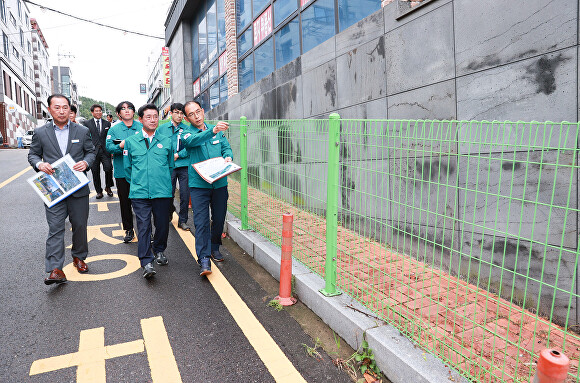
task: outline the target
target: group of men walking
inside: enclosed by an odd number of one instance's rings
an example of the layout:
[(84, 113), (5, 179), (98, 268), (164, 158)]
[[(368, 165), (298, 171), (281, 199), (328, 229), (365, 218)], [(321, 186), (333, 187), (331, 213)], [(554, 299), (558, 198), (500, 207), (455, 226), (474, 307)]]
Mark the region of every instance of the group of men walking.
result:
[[(114, 183), (117, 188), (125, 244), (134, 240), (133, 212), (136, 220), (138, 240), (137, 254), (143, 269), (143, 278), (150, 278), (156, 274), (155, 265), (168, 265), (166, 252), (170, 218), (174, 210), (173, 200), (177, 182), (179, 182), (180, 200), (178, 227), (187, 231), (188, 209), (190, 197), (193, 211), (197, 255), (202, 277), (211, 273), (211, 259), (217, 262), (225, 260), (219, 250), (227, 206), (228, 193), (226, 176), (211, 184), (198, 175), (192, 164), (216, 157), (223, 157), (227, 162), (232, 160), (232, 150), (223, 132), (228, 129), (228, 124), (222, 121), (213, 126), (205, 123), (204, 111), (199, 103), (192, 101), (185, 104), (175, 103), (171, 105), (171, 120), (159, 127), (159, 109), (153, 104), (145, 104), (137, 111), (138, 121), (134, 120), (135, 106), (129, 101), (120, 102), (115, 109), (120, 121), (113, 125), (102, 117), (102, 107), (96, 104), (91, 107), (93, 118), (80, 125), (70, 119), (71, 104), (67, 97), (56, 93), (48, 98), (49, 111), (53, 119), (35, 131), (28, 158), (33, 169), (50, 174), (54, 173), (51, 163), (68, 154), (76, 161), (73, 170), (84, 172), (91, 168), (97, 199), (104, 198), (99, 169), (102, 163), (105, 174), (105, 192), (112, 198)], [(44, 206), (49, 229), (46, 245), (45, 266), (48, 275), (44, 281), (46, 285), (66, 282), (66, 276), (62, 270), (65, 258), (64, 240), (65, 220), (68, 216), (72, 226), (72, 250), (73, 264), (79, 273), (88, 273), (88, 266), (84, 261), (88, 255), (87, 228), (90, 188), (86, 185), (51, 208)], [(152, 219), (155, 229), (153, 234)]]

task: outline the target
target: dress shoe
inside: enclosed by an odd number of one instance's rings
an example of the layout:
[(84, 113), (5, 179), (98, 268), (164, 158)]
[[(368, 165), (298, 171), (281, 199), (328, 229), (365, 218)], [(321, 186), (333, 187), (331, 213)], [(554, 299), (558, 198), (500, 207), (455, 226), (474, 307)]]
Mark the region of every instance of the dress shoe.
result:
[(79, 273), (87, 273), (88, 271), (88, 267), (86, 263), (84, 261), (77, 257), (73, 257), (73, 264), (76, 268)]
[(104, 193), (101, 192), (97, 193), (96, 198), (97, 199), (101, 199), (103, 198), (103, 194)]
[(148, 279), (154, 276), (156, 273), (155, 268), (154, 270), (153, 262), (150, 262), (143, 267), (143, 277), (147, 279)]
[(159, 265), (166, 265), (168, 264), (168, 260), (166, 256), (165, 256), (163, 252), (157, 252), (155, 256), (155, 262)]
[(105, 190), (105, 191), (109, 197), (113, 197), (113, 193), (110, 187), (106, 187)]
[(67, 281), (66, 277), (63, 271), (55, 268), (50, 274), (47, 278), (45, 278), (44, 282), (46, 285), (55, 284), (53, 283), (59, 284), (63, 283)]
[(126, 230), (125, 232), (124, 243), (130, 243), (134, 238), (134, 233), (133, 229), (129, 230)]
[(185, 231), (190, 231), (190, 227), (184, 222), (179, 222), (178, 225), (179, 228)]
[(219, 251), (220, 250), (218, 250), (212, 251), (211, 256), (211, 258), (216, 262), (222, 262), (224, 261), (224, 257), (223, 256)]
[(211, 262), (209, 257), (205, 257), (200, 260), (201, 269), (200, 276), (208, 275), (212, 273), (211, 268)]

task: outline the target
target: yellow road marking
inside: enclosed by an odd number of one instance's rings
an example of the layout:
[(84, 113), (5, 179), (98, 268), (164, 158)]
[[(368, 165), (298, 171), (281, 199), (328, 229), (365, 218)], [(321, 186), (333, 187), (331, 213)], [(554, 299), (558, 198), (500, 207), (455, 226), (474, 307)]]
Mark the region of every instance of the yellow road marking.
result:
[(178, 383), (182, 382), (162, 318), (159, 316), (141, 320), (143, 339), (138, 339), (134, 341), (105, 346), (104, 327), (95, 328), (81, 331), (78, 352), (37, 360), (32, 363), (29, 374), (30, 376), (77, 366), (77, 383), (106, 383), (106, 371), (105, 360), (133, 354), (138, 354), (146, 351), (150, 368), (153, 383)]
[(0, 189), (2, 188), (25, 173), (30, 170), (32, 169), (32, 167), (28, 167), (26, 168), (15, 175), (4, 181), (0, 183)]
[[(276, 382), (287, 382), (291, 383), (300, 382), (306, 382), (303, 378), (269, 334), (216, 266), (214, 265), (212, 273), (207, 277), (234, 319)], [(172, 222), (180, 236), (188, 248), (193, 257), (197, 260), (195, 249), (195, 239), (191, 233), (177, 228), (178, 217), (175, 212)]]
[(121, 202), (117, 201), (99, 201), (97, 202), (91, 202), (88, 204), (93, 205), (97, 205), (97, 208), (99, 212), (104, 212), (109, 211), (109, 206), (107, 205), (113, 203), (117, 204)]
[(83, 274), (79, 273), (78, 272), (72, 263), (66, 265), (63, 270), (69, 281), (96, 281), (112, 279), (124, 276), (134, 272), (141, 267), (140, 262), (138, 257), (134, 255), (124, 254), (106, 254), (88, 257), (84, 261), (88, 264), (95, 261), (106, 260), (111, 259), (124, 261), (127, 264), (121, 269), (115, 272), (100, 274), (95, 274), (91, 272)]
[(172, 383), (177, 383), (182, 382), (181, 378), (167, 334), (162, 317), (155, 317), (147, 319), (142, 319), (141, 324), (145, 346), (150, 366), (152, 380), (157, 383), (163, 382)]

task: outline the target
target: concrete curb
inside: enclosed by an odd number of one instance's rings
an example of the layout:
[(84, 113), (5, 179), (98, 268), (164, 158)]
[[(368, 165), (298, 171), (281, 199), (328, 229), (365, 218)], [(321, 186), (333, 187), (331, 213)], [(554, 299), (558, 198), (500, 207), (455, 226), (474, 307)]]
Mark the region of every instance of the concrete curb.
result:
[[(392, 383), (446, 382), (470, 382), (455, 370), (447, 366), (438, 358), (416, 346), (395, 328), (381, 321), (374, 319), (375, 315), (347, 294), (327, 298), (318, 291), (325, 286), (324, 280), (318, 275), (312, 272), (299, 262), (293, 261), (292, 272), (295, 277), (295, 291), (300, 300), (316, 314), (354, 349), (359, 349), (365, 332), (369, 346), (373, 351), (378, 366)], [(279, 281), (281, 250), (267, 239), (252, 230), (241, 231), (241, 221), (228, 213), (226, 224), (226, 229), (230, 237), (276, 279)], [(355, 309), (349, 309), (347, 305)]]

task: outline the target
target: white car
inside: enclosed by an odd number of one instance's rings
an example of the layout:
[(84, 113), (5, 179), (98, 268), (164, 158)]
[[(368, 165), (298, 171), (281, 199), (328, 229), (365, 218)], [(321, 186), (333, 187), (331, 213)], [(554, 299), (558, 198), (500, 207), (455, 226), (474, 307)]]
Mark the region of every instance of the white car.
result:
[(25, 148), (29, 148), (31, 144), (32, 140), (32, 137), (34, 133), (34, 130), (28, 130), (22, 139), (22, 143)]

